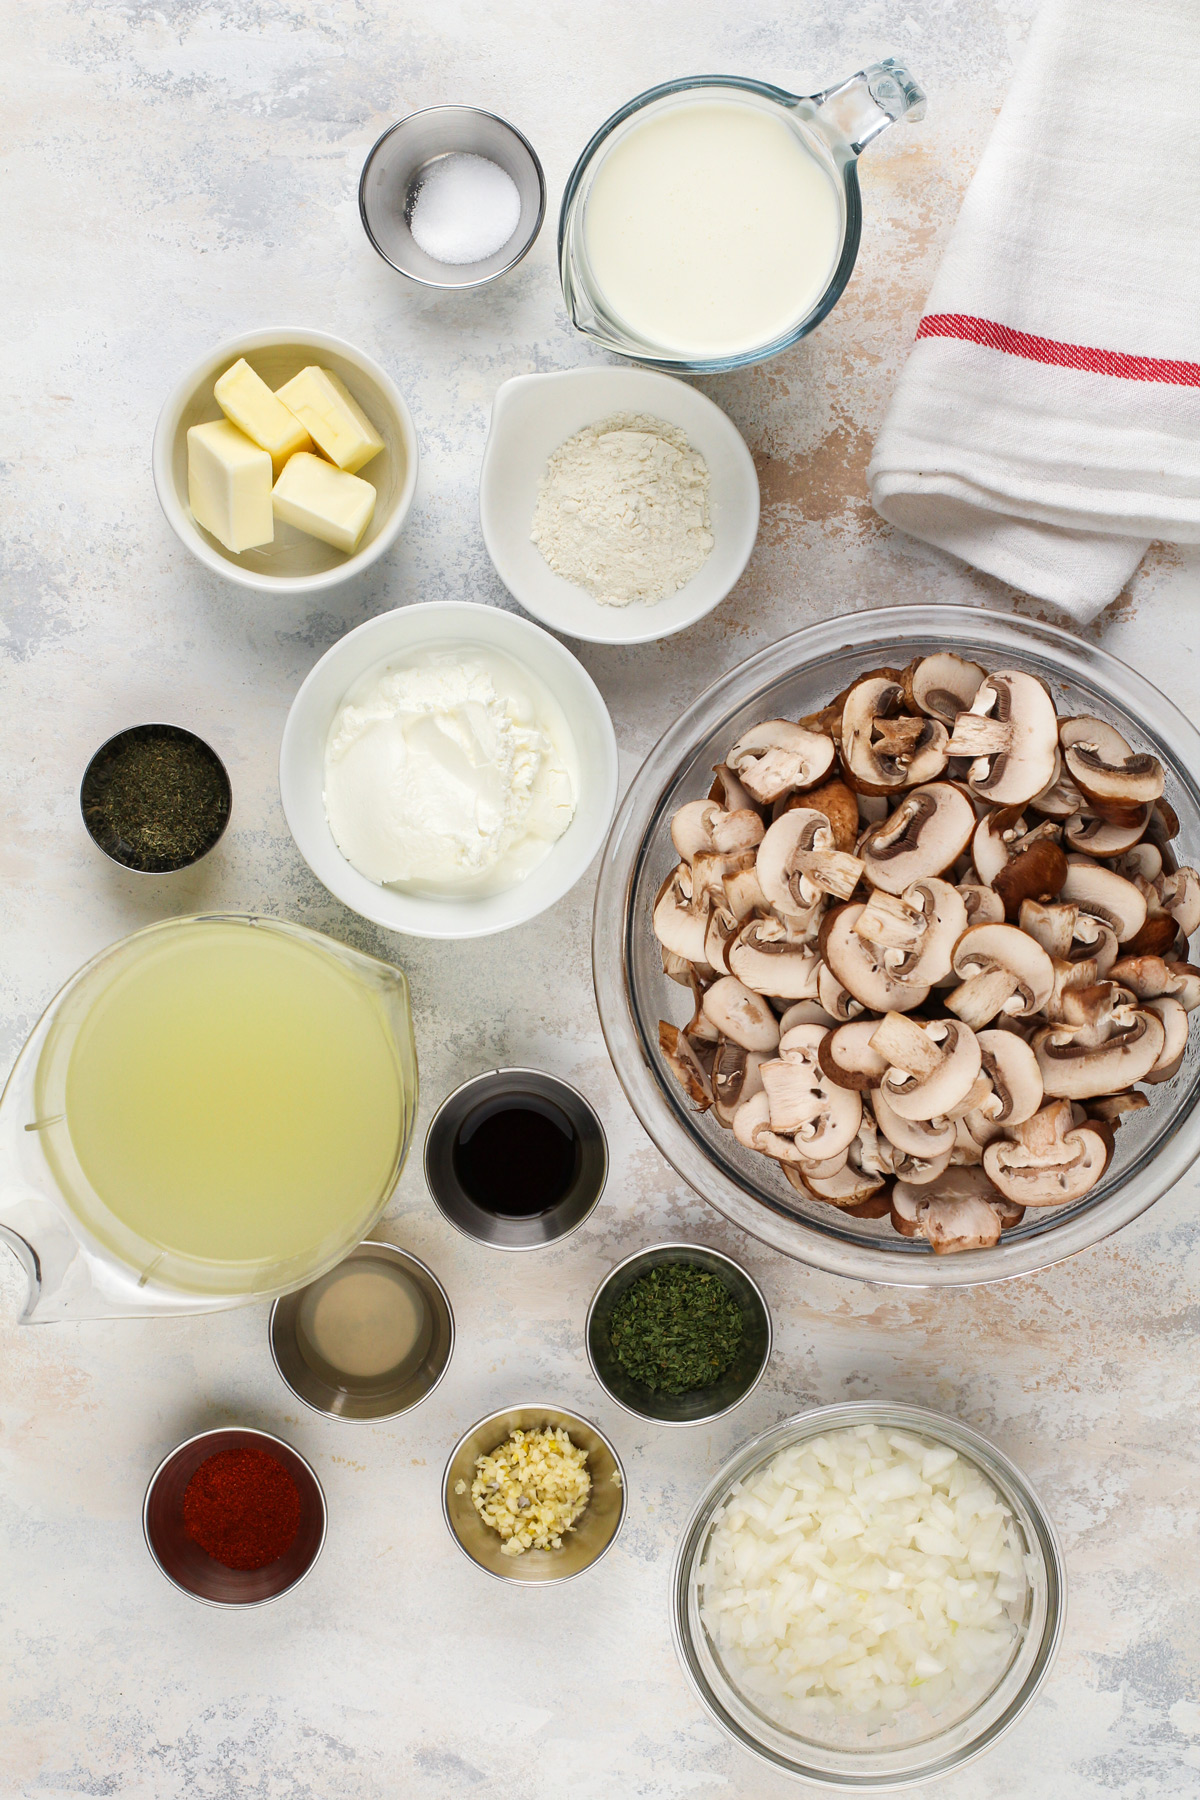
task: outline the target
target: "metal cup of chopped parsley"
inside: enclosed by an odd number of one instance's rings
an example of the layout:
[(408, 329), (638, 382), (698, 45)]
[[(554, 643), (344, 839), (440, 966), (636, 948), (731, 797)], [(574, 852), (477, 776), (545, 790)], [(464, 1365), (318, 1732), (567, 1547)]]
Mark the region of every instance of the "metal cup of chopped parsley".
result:
[(742, 1344), (744, 1327), (741, 1309), (722, 1280), (715, 1274), (695, 1263), (675, 1262), (650, 1268), (636, 1279), (614, 1307), (608, 1329), (613, 1352), (627, 1374), (655, 1392), (677, 1395), (712, 1386), (732, 1364)]

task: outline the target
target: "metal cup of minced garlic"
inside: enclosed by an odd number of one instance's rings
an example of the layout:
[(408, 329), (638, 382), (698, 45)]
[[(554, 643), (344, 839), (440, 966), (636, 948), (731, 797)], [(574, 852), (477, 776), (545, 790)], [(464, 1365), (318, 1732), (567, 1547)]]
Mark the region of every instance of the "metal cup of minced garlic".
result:
[(503, 1579), (525, 1582), (566, 1579), (599, 1561), (617, 1534), (625, 1509), (624, 1473), (611, 1443), (588, 1421), (556, 1409), (529, 1406), (506, 1409), (480, 1422), (461, 1439), (450, 1456), (443, 1483), (443, 1508), (448, 1526), (459, 1545), (480, 1567)]

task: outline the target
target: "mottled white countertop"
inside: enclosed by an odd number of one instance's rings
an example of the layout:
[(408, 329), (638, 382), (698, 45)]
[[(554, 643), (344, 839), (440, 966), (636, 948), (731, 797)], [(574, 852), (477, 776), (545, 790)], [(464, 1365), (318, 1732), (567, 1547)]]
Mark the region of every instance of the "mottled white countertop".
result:
[[(401, 962), (413, 983), (423, 1082), (421, 1122), (460, 1079), (499, 1063), (537, 1064), (579, 1083), (603, 1113), (614, 1161), (603, 1206), (577, 1238), (533, 1258), (502, 1258), (457, 1238), (433, 1211), (414, 1155), (387, 1217), (391, 1235), (431, 1263), (449, 1288), (460, 1327), (454, 1365), (432, 1401), (401, 1423), (356, 1429), (300, 1414), (270, 1365), (264, 1306), (198, 1320), (16, 1328), (22, 1285), (11, 1257), (0, 1260), (0, 1797), (221, 1800), (619, 1800), (764, 1800), (797, 1791), (732, 1748), (689, 1694), (669, 1643), (666, 1586), (679, 1526), (715, 1464), (749, 1434), (813, 1402), (885, 1394), (950, 1410), (996, 1439), (1041, 1489), (1064, 1540), (1072, 1592), (1064, 1646), (1043, 1698), (993, 1754), (933, 1791), (949, 1800), (1165, 1800), (1200, 1793), (1196, 1188), (1189, 1179), (1116, 1239), (1041, 1277), (992, 1289), (929, 1296), (874, 1290), (806, 1272), (726, 1227), (657, 1156), (623, 1100), (597, 1028), (588, 967), (592, 875), (540, 922), (497, 940), (459, 945), (388, 939), (345, 911), (308, 874), (285, 829), (274, 778), (281, 724), (300, 679), (341, 632), (396, 602), (465, 597), (508, 606), (478, 533), (475, 490), (492, 392), (506, 376), (596, 360), (566, 322), (554, 272), (552, 218), (530, 258), (501, 286), (457, 301), (415, 294), (372, 253), (359, 226), (355, 184), (366, 149), (389, 120), (424, 104), (470, 100), (512, 118), (545, 161), (553, 206), (581, 143), (612, 109), (649, 83), (705, 68), (758, 75), (809, 92), (890, 51), (906, 57), (931, 94), (927, 123), (890, 132), (864, 159), (864, 250), (846, 298), (812, 340), (766, 367), (706, 383), (754, 448), (765, 501), (760, 543), (741, 586), (700, 628), (656, 646), (579, 652), (612, 706), (626, 780), (677, 710), (716, 674), (800, 624), (861, 606), (931, 598), (1033, 609), (1004, 590), (881, 526), (863, 492), (868, 450), (946, 235), (1026, 32), (1031, 0), (812, 0), (642, 0), (501, 0), (6, 0), (4, 333), (5, 405), (0, 1016), (6, 1062), (57, 985), (103, 944), (156, 917), (216, 906), (280, 912)], [(418, 500), (401, 544), (366, 579), (307, 607), (245, 595), (200, 571), (167, 531), (150, 483), (149, 446), (158, 405), (181, 371), (225, 335), (278, 322), (327, 327), (386, 364), (413, 406), (424, 457)], [(774, 1306), (778, 1346), (766, 1381), (746, 1407), (711, 1429), (667, 1433), (637, 1424), (607, 1403), (587, 1371), (580, 1328), (596, 1280), (625, 1252), (666, 1235), (692, 1235), (746, 1259)], [(532, 1594), (499, 1587), (459, 1556), (439, 1516), (438, 1476), (460, 1430), (497, 1404), (542, 1394), (583, 1410), (611, 1432), (628, 1466), (630, 1511), (619, 1545), (585, 1581)], [(280, 1431), (313, 1460), (329, 1496), (329, 1544), (310, 1580), (284, 1604), (240, 1617), (197, 1607), (164, 1582), (142, 1545), (140, 1507), (147, 1476), (171, 1444), (201, 1427), (239, 1420)], [(75, 796), (87, 756), (115, 728), (157, 716), (194, 726), (221, 750), (234, 779), (234, 823), (216, 854), (173, 881), (124, 877), (85, 838)], [(1091, 632), (1200, 717), (1195, 620), (1200, 559), (1159, 551)]]

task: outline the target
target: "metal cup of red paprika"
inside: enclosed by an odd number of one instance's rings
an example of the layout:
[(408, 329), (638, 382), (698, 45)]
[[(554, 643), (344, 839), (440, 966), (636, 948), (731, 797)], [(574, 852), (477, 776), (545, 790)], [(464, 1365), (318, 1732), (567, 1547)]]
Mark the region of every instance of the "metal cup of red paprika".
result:
[(180, 1443), (160, 1464), (148, 1484), (143, 1510), (144, 1531), (149, 1551), (165, 1576), (190, 1597), (217, 1606), (259, 1605), (279, 1598), (305, 1578), (319, 1556), (325, 1540), (327, 1521), (325, 1498), (318, 1479), (307, 1461), (286, 1442), (264, 1431), (241, 1426), (207, 1431)]

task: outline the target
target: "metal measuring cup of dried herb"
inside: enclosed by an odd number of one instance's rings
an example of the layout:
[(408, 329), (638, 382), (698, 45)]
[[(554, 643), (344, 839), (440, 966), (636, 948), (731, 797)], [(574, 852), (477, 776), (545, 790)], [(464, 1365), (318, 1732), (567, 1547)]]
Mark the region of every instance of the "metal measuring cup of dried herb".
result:
[(80, 787), (80, 807), (86, 829), (99, 848), (122, 867), (142, 873), (172, 873), (192, 865), (214, 847), (225, 830), (231, 812), (231, 784), (222, 760), (204, 740), (183, 727), (155, 722), (126, 729), (103, 743), (89, 762)]
[(585, 1346), (594, 1375), (613, 1400), (633, 1414), (663, 1425), (689, 1425), (712, 1421), (739, 1405), (758, 1386), (769, 1360), (773, 1336), (770, 1311), (759, 1286), (743, 1268), (722, 1252), (682, 1241), (654, 1245), (625, 1259), (606, 1276), (593, 1297), (585, 1325)]

